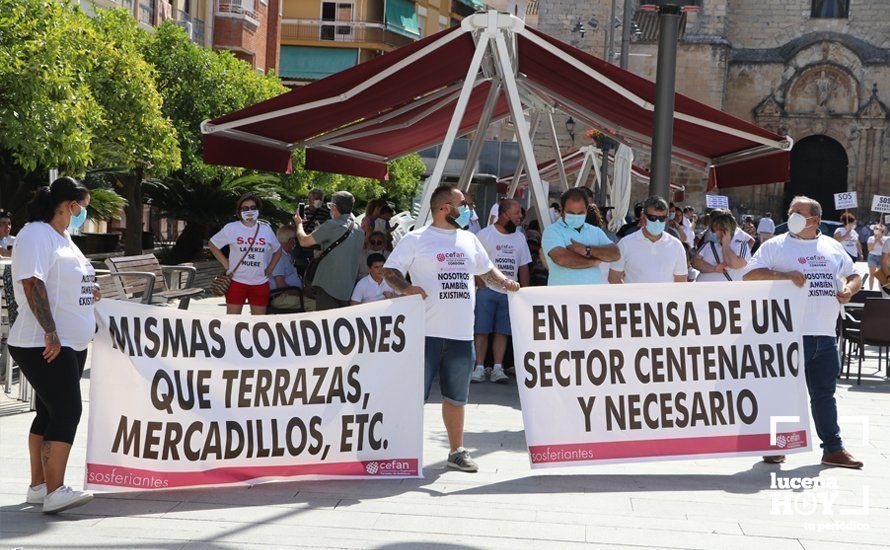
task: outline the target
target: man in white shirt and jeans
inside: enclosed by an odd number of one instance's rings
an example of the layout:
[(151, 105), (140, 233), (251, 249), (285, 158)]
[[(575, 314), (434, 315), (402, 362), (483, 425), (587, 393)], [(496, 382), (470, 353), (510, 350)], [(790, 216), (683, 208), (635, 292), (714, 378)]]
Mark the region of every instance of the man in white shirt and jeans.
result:
[[(490, 382), (505, 383), (510, 380), (503, 370), (503, 362), (511, 329), (507, 296), (506, 292), (501, 286), (481, 282), (476, 294), (475, 317), (475, 341), (476, 363), (472, 377), (472, 382), (483, 382), (488, 375)], [(517, 230), (522, 221), (521, 205), (513, 199), (502, 199), (499, 204), (497, 222), (481, 230), (477, 235), (488, 255), (498, 269), (508, 278), (519, 281), (521, 287), (529, 286), (529, 267), (531, 256), (525, 235)], [(494, 367), (486, 370), (483, 363), (488, 350), (489, 336), (494, 333), (492, 345)]]
[(688, 282), (688, 268), (685, 250), (680, 240), (665, 232), (668, 214), (668, 203), (660, 196), (651, 196), (644, 203), (640, 220), (642, 229), (624, 237), (618, 243), (620, 258), (610, 265), (609, 280), (611, 284), (633, 283)]
[(775, 232), (775, 223), (771, 217), (771, 213), (767, 212), (760, 220), (757, 227), (757, 231), (761, 244), (764, 243), (774, 236)]
[[(425, 356), (425, 401), (429, 396), (433, 381), (438, 375), (443, 398), (442, 413), (450, 445), (447, 467), (469, 472), (478, 471), (478, 466), (463, 446), (464, 406), (467, 402), (474, 360), (473, 336), (475, 296), (473, 276), (479, 276), (486, 283), (511, 291), (519, 290), (519, 283), (505, 277), (492, 263), (481, 243), (475, 235), (460, 228), (467, 227), (472, 214), (462, 193), (456, 187), (446, 185), (436, 189), (430, 198), (431, 225), (415, 229), (400, 239), (384, 266), (384, 278), (392, 289), (403, 295), (419, 294), (425, 299), (426, 323)], [(411, 284), (404, 278), (410, 273)]]
[[(799, 287), (807, 287), (806, 311), (803, 320), (803, 359), (812, 415), (823, 452), (822, 465), (861, 469), (863, 464), (855, 459), (844, 449), (837, 420), (837, 406), (835, 398), (836, 380), (841, 368), (836, 339), (836, 323), (843, 304), (848, 303), (853, 295), (861, 289), (862, 281), (849, 256), (840, 244), (832, 238), (821, 234), (819, 230), (822, 212), (821, 205), (809, 197), (799, 196), (792, 200), (789, 211), (788, 232), (763, 243), (751, 261), (744, 280), (789, 280)], [(763, 461), (770, 463), (784, 463), (784, 456), (766, 456)]]

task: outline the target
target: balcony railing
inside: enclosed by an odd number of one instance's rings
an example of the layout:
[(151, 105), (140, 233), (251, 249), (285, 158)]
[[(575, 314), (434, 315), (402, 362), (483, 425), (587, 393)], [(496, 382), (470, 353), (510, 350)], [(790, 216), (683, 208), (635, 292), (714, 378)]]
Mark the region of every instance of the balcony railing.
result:
[(155, 12), (156, 8), (154, 0), (141, 0), (138, 5), (138, 11), (137, 20), (141, 23), (143, 23), (149, 26), (153, 25), (155, 21)]
[(176, 17), (177, 23), (181, 25), (187, 29), (191, 29), (190, 38), (192, 41), (200, 45), (204, 45), (205, 31), (205, 25), (204, 21), (195, 17), (188, 13), (181, 10), (176, 10)]
[(255, 8), (255, 0), (218, 0), (216, 14), (240, 15), (259, 23), (259, 16)]
[(281, 26), (281, 39), (308, 41), (323, 41), (379, 44), (397, 48), (413, 42), (414, 40), (386, 28), (383, 22), (377, 21), (337, 21), (294, 19), (283, 19)]

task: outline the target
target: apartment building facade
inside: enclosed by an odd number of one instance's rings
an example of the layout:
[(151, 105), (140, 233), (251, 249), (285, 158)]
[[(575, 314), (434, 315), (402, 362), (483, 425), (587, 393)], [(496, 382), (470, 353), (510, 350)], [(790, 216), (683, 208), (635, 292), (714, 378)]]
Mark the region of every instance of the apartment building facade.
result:
[(281, 26), (280, 57), (280, 74), (286, 85), (299, 86), (325, 77), (459, 23), (464, 17), (485, 8), (481, 0), (282, 0), (283, 4)]
[(192, 41), (204, 47), (230, 51), (237, 57), (253, 65), (255, 69), (265, 72), (278, 70), (279, 37), (282, 0), (80, 0), (81, 7), (91, 16), (98, 9), (124, 9), (131, 13), (143, 28), (150, 31), (164, 21), (171, 20), (185, 29)]

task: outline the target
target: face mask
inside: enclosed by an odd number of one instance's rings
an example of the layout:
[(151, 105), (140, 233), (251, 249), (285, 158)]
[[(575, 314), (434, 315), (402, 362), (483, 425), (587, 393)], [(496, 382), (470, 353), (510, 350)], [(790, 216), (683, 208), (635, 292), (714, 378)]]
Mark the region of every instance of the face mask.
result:
[(457, 209), (459, 214), (457, 217), (449, 215), (449, 221), (454, 225), (460, 228), (464, 228), (468, 225), (472, 215), (472, 212), (467, 205), (462, 205)]
[(709, 238), (710, 242), (714, 243), (718, 243), (720, 241), (715, 233), (711, 233), (709, 236)]
[(504, 227), (507, 232), (511, 234), (515, 232), (517, 228), (516, 224), (511, 221), (508, 221), (504, 226)]
[(565, 213), (565, 222), (568, 226), (576, 229), (580, 229), (586, 221), (586, 214), (577, 214)]
[(87, 211), (86, 207), (80, 206), (80, 212), (76, 216), (72, 214), (69, 224), (68, 228), (69, 232), (74, 230), (78, 230), (85, 222), (87, 217)]
[(313, 207), (317, 209), (317, 208), (321, 208), (322, 206), (323, 201), (321, 200), (314, 200), (312, 203)]
[(654, 236), (658, 236), (662, 234), (664, 230), (666, 225), (666, 221), (647, 221), (645, 228), (647, 232)]
[(794, 234), (798, 234), (804, 230), (805, 230), (808, 218), (800, 214), (795, 212), (790, 215), (787, 224), (788, 229), (790, 233)]
[(251, 210), (249, 211), (245, 211), (241, 212), (241, 216), (244, 221), (249, 221), (254, 220), (258, 218), (259, 212), (255, 210)]

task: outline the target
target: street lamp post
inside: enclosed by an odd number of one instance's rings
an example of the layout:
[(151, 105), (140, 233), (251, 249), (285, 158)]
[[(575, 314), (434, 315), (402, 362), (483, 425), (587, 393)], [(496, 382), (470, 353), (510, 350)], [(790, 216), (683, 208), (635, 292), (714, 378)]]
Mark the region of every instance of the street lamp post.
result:
[(652, 141), (652, 175), (650, 181), (650, 195), (659, 195), (666, 198), (669, 194), (674, 110), (676, 67), (677, 46), (679, 35), (679, 26), (682, 7), (691, 4), (693, 0), (654, 0), (647, 3), (658, 6), (659, 20), (659, 36), (656, 79), (656, 93), (654, 115), (654, 133)]
[(575, 131), (576, 123), (573, 118), (574, 117), (569, 116), (565, 123), (565, 127), (568, 134), (571, 140), (573, 147), (575, 142)]

